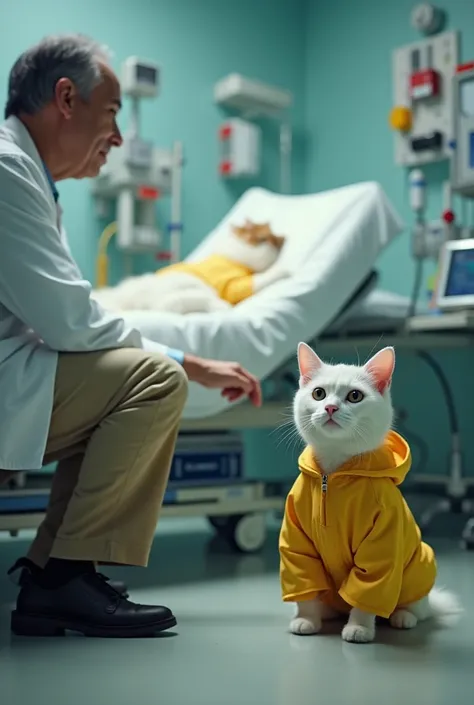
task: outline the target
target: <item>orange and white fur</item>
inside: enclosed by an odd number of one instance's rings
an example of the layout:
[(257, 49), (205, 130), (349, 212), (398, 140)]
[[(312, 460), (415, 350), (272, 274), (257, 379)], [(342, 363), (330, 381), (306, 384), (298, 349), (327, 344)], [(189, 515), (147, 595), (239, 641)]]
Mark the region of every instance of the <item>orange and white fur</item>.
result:
[[(105, 287), (94, 291), (92, 295), (101, 305), (110, 310), (120, 311), (141, 310), (164, 311), (182, 314), (228, 310), (233, 305), (219, 297), (215, 289), (197, 276), (186, 272), (173, 271), (163, 276), (158, 276), (154, 273), (131, 277), (124, 280), (115, 287)], [(217, 255), (244, 266), (253, 272), (252, 283), (252, 293), (256, 294), (278, 281), (287, 277), (288, 273), (281, 263), (279, 256), (285, 239), (273, 233), (269, 223), (256, 224), (246, 219), (244, 225), (230, 227), (227, 235), (218, 241), (213, 256)]]

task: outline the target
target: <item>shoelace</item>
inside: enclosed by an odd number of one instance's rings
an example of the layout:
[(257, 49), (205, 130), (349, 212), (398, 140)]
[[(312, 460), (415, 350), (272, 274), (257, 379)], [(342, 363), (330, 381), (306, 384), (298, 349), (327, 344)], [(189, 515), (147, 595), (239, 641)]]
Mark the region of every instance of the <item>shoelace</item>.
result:
[(109, 578), (102, 573), (98, 572), (94, 572), (87, 576), (90, 582), (99, 582), (102, 590), (107, 593), (116, 608), (121, 602), (125, 600), (124, 596), (115, 588), (109, 583)]

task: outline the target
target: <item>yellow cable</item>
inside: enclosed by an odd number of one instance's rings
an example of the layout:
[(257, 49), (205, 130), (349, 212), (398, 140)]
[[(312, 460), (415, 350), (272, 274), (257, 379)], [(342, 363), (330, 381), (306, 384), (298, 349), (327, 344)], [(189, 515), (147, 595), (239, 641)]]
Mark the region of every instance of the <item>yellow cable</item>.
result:
[(96, 266), (96, 285), (98, 289), (106, 286), (108, 282), (108, 260), (107, 249), (110, 241), (117, 232), (117, 222), (115, 221), (108, 224), (101, 233), (98, 243), (98, 252)]

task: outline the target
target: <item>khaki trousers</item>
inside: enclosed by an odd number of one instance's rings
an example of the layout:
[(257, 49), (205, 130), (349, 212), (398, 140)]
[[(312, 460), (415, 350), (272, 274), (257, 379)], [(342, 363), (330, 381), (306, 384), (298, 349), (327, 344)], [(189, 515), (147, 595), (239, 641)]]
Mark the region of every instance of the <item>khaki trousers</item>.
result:
[(59, 355), (55, 389), (54, 405), (44, 463), (59, 461), (53, 480), (48, 511), (29, 552), (29, 558), (42, 567), (50, 557), (142, 566), (146, 567), (168, 478), (181, 415), (187, 397), (187, 377), (179, 364), (163, 355), (147, 353), (136, 349), (117, 349), (108, 351), (79, 354), (64, 353)]

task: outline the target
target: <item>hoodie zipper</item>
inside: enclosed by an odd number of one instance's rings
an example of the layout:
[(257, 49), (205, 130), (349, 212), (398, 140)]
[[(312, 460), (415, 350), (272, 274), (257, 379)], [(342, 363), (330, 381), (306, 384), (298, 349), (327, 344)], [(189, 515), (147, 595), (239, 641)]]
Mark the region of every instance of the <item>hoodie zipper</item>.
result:
[(326, 526), (326, 522), (327, 518), (326, 513), (326, 505), (328, 485), (328, 475), (322, 475), (321, 482), (321, 503), (320, 512), (321, 522), (322, 526)]

